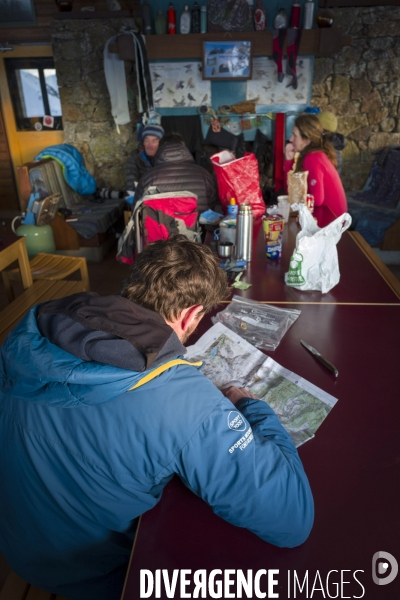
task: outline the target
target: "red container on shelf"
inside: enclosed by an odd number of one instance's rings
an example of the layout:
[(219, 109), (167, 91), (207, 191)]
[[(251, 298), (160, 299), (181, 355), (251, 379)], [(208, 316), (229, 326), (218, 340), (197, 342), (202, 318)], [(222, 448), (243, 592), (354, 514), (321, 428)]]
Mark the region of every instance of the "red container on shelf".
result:
[(176, 12), (174, 8), (172, 3), (170, 3), (168, 7), (167, 13), (168, 29), (168, 34), (176, 34)]
[(295, 0), (292, 6), (290, 25), (291, 28), (299, 28), (300, 26), (300, 22), (301, 6), (298, 0)]

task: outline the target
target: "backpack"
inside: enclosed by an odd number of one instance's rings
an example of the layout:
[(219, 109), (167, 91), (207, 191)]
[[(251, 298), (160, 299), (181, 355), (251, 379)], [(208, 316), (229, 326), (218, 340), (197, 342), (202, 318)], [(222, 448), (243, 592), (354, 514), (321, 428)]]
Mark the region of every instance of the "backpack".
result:
[(396, 208), (400, 201), (400, 145), (392, 145), (384, 148), (377, 153), (366, 184), (363, 190), (353, 196), (358, 201), (387, 208)]
[[(141, 199), (136, 202), (130, 219), (118, 242), (117, 260), (130, 264), (134, 262), (135, 253), (140, 253), (145, 245), (161, 239), (168, 239), (171, 235), (182, 234), (191, 240), (201, 242), (201, 235), (197, 202), (197, 195), (189, 191), (161, 193), (155, 188), (149, 188)], [(154, 189), (158, 193), (153, 193)]]

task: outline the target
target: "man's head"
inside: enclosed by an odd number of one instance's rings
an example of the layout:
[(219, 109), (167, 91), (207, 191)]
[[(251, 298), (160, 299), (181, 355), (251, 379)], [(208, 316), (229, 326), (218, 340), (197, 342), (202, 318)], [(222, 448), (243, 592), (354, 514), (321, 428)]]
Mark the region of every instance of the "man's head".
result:
[(160, 146), (161, 146), (165, 144), (180, 144), (185, 145), (184, 139), (180, 133), (176, 132), (171, 132), (164, 135), (162, 141), (160, 142)]
[(140, 305), (159, 313), (176, 332), (183, 343), (197, 325), (202, 316), (227, 297), (229, 290), (225, 273), (219, 265), (218, 259), (207, 246), (188, 240), (184, 235), (177, 235), (165, 240), (161, 240), (148, 245), (136, 258), (132, 268), (128, 284), (122, 291), (122, 296)]
[(141, 133), (141, 140), (143, 144), (144, 149), (147, 155), (151, 157), (155, 155), (158, 149), (161, 140), (164, 134), (164, 129), (160, 126), (156, 124), (149, 124), (144, 127)]

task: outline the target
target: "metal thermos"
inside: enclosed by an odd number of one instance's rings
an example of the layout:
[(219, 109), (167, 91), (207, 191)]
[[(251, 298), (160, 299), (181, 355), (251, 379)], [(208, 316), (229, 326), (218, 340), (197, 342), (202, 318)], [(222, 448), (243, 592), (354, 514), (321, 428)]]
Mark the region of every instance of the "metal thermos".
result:
[(237, 219), (236, 246), (236, 259), (250, 261), (252, 253), (253, 216), (251, 206), (247, 204), (240, 204)]

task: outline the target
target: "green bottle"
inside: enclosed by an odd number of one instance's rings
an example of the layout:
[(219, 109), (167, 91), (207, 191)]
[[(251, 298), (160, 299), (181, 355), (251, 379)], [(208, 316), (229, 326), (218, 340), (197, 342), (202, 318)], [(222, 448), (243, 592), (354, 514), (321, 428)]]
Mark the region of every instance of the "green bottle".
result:
[(167, 24), (166, 19), (161, 9), (158, 9), (158, 14), (154, 21), (155, 29), (156, 34), (166, 34), (167, 32)]

